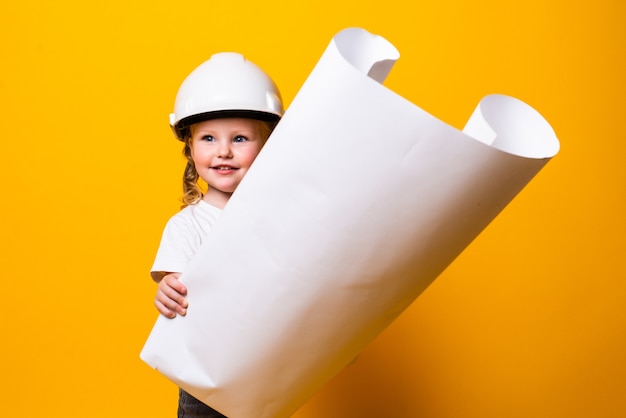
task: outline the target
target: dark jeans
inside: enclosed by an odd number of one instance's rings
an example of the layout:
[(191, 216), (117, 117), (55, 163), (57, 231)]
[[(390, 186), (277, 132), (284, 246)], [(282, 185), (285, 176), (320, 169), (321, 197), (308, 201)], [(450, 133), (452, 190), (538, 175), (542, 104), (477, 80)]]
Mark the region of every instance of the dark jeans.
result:
[(227, 417), (203, 403), (182, 389), (179, 389), (178, 418), (227, 418)]

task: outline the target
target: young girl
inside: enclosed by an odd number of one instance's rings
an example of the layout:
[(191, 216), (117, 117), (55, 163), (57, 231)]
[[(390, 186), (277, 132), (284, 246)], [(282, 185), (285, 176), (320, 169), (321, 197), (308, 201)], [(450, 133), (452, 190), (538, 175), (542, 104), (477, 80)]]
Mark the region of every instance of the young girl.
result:
[[(184, 143), (183, 153), (187, 160), (183, 178), (183, 209), (173, 216), (166, 225), (151, 273), (152, 278), (159, 284), (154, 304), (160, 313), (169, 318), (186, 314), (188, 307), (186, 287), (179, 279), (181, 273), (211, 229), (217, 218), (258, 154), (283, 112), (281, 96), (274, 82), (262, 70), (239, 54), (233, 53), (220, 53), (214, 55), (191, 73), (184, 81), (177, 94), (174, 113), (170, 117), (170, 123), (177, 138)], [(178, 417), (224, 417), (180, 388), (179, 392)], [(199, 178), (206, 183), (206, 192), (201, 191)]]

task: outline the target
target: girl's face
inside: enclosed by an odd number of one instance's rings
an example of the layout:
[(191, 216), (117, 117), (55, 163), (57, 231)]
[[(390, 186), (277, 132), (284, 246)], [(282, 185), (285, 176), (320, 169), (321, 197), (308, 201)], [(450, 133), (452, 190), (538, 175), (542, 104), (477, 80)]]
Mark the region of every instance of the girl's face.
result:
[(203, 200), (222, 209), (246, 173), (267, 139), (263, 133), (262, 122), (253, 119), (239, 118), (223, 118), (204, 121), (192, 125), (190, 144), (191, 154), (197, 173), (209, 186)]

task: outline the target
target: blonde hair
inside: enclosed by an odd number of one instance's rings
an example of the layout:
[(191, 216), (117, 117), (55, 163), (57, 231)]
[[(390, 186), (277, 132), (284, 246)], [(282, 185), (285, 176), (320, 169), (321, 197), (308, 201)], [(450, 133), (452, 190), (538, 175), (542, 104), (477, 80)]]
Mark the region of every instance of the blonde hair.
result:
[[(183, 194), (181, 199), (182, 203), (181, 209), (199, 202), (204, 197), (204, 191), (208, 186), (202, 187), (200, 178), (193, 161), (191, 149), (192, 129), (186, 129), (185, 135), (183, 139), (184, 145), (182, 152), (187, 161), (183, 175)], [(266, 141), (276, 126), (277, 122), (269, 122), (259, 120), (259, 124), (263, 141)]]

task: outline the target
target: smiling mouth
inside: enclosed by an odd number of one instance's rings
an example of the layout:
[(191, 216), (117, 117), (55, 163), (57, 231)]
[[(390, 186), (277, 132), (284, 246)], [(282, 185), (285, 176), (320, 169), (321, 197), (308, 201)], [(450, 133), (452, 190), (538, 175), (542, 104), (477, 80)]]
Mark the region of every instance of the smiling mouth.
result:
[(214, 169), (212, 170), (221, 171), (225, 171), (236, 170), (236, 168), (231, 166), (215, 166), (210, 168)]

